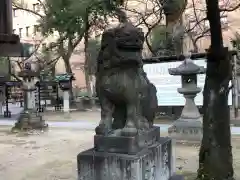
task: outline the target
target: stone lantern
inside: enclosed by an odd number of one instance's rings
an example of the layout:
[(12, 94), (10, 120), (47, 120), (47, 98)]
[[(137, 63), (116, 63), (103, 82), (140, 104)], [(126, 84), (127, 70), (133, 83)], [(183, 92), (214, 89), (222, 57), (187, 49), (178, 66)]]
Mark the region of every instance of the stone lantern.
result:
[(70, 109), (70, 91), (72, 87), (72, 80), (74, 80), (74, 78), (73, 74), (71, 74), (65, 73), (67, 74), (62, 74), (56, 75), (55, 80), (56, 78), (56, 80), (59, 84), (60, 89), (63, 91), (63, 110), (65, 113), (69, 113)]
[[(0, 57), (0, 112), (1, 116), (3, 113), (4, 117), (9, 118), (11, 117), (11, 111), (9, 109), (8, 105), (9, 93), (9, 89), (7, 83), (10, 79), (10, 62), (9, 58), (4, 57)], [(6, 109), (5, 107), (4, 115), (3, 112), (3, 106), (5, 100)]]
[(35, 93), (36, 87), (35, 85), (36, 83), (34, 79), (36, 77), (38, 77), (38, 73), (32, 70), (31, 68), (31, 64), (29, 63), (25, 63), (25, 65), (24, 70), (23, 70), (19, 73), (19, 77), (23, 77), (23, 85), (22, 89), (24, 92), (24, 110), (20, 115), (19, 119), (15, 125), (14, 129), (21, 129), (25, 130), (32, 129), (44, 129), (48, 127), (48, 126), (42, 118), (42, 117), (37, 110), (35, 100)]
[(185, 105), (182, 111), (180, 118), (173, 123), (172, 127), (169, 128), (169, 135), (174, 138), (176, 139), (183, 140), (191, 140), (195, 141), (201, 140), (202, 136), (202, 118), (196, 105), (194, 101), (195, 96), (196, 97), (197, 93), (201, 92), (201, 88), (197, 87), (197, 75), (200, 74), (204, 74), (205, 72), (205, 68), (201, 66), (196, 65), (190, 58), (184, 60), (184, 61), (181, 65), (176, 68), (171, 68), (169, 69), (169, 73), (170, 75), (181, 76), (181, 80), (182, 86), (181, 88), (178, 88), (178, 92), (183, 95), (186, 100)]

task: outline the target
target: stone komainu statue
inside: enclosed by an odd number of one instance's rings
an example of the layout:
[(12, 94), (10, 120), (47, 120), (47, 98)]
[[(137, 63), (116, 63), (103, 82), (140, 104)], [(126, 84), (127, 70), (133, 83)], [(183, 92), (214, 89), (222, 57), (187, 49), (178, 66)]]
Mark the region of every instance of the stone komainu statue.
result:
[[(101, 120), (99, 125), (96, 129), (96, 134), (108, 135), (115, 132), (120, 132), (121, 135), (126, 136), (133, 136), (140, 132), (148, 129), (152, 127), (157, 105), (156, 89), (154, 85), (149, 82), (143, 70), (142, 55), (141, 56), (144, 40), (144, 35), (141, 29), (134, 27), (130, 22), (126, 22), (119, 25), (118, 27), (105, 31), (102, 36), (101, 49), (99, 53), (98, 60), (96, 78), (96, 90), (101, 106)], [(121, 131), (112, 131), (117, 129)]]

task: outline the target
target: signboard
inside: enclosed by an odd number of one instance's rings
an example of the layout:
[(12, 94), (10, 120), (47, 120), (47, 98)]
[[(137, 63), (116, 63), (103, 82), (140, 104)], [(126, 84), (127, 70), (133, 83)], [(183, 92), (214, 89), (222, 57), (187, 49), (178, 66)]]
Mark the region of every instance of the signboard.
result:
[[(183, 62), (167, 62), (169, 63), (165, 63), (147, 64), (143, 66), (145, 72), (146, 72), (147, 76), (151, 82), (155, 85), (157, 89), (157, 93), (158, 105), (161, 106), (184, 106), (185, 104), (185, 99), (182, 94), (178, 94), (177, 88), (181, 88), (181, 77), (179, 76), (173, 76), (169, 74), (168, 69), (170, 68), (174, 68), (180, 65)], [(203, 91), (203, 89), (205, 81), (205, 74), (200, 74), (202, 75), (197, 75), (198, 83), (198, 87), (202, 88)], [(196, 105), (201, 106), (203, 103), (203, 98), (202, 91), (196, 95), (195, 101)], [(195, 64), (206, 67), (206, 59), (201, 59), (193, 61)], [(230, 91), (229, 95), (228, 104), (232, 106), (232, 92)]]

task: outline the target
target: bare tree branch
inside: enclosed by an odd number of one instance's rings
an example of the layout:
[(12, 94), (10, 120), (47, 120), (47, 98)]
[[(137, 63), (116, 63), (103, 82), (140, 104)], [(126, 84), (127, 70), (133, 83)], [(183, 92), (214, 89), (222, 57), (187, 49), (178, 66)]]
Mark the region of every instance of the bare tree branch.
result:
[(44, 16), (37, 12), (26, 7), (24, 7), (24, 4), (15, 2), (13, 0), (12, 4), (13, 8), (17, 10), (22, 10), (30, 13), (37, 16), (42, 19), (43, 17), (44, 19)]
[(231, 8), (228, 8), (220, 9), (221, 12), (225, 11), (223, 12), (231, 12), (236, 10), (240, 8), (240, 3), (235, 6)]
[(47, 10), (46, 6), (43, 1), (39, 0), (37, 0), (37, 1), (43, 9), (45, 14), (46, 14)]

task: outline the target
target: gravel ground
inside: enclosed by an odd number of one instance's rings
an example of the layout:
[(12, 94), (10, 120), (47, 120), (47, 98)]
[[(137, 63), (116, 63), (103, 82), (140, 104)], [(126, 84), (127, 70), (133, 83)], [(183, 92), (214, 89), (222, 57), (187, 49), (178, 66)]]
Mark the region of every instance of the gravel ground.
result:
[[(92, 147), (93, 143), (93, 136), (94, 132), (90, 131), (67, 129), (59, 129), (55, 128), (45, 132), (33, 132), (28, 134), (24, 133), (14, 134), (9, 133), (9, 128), (5, 127), (0, 129), (0, 180), (76, 180), (77, 176), (76, 157), (78, 153)], [(177, 171), (182, 172), (196, 172), (198, 165), (198, 151), (199, 147), (191, 145), (181, 144), (176, 145)], [(239, 137), (233, 137), (234, 166), (236, 174), (240, 177), (240, 172), (237, 171), (240, 169), (240, 152), (239, 147), (240, 141)]]

